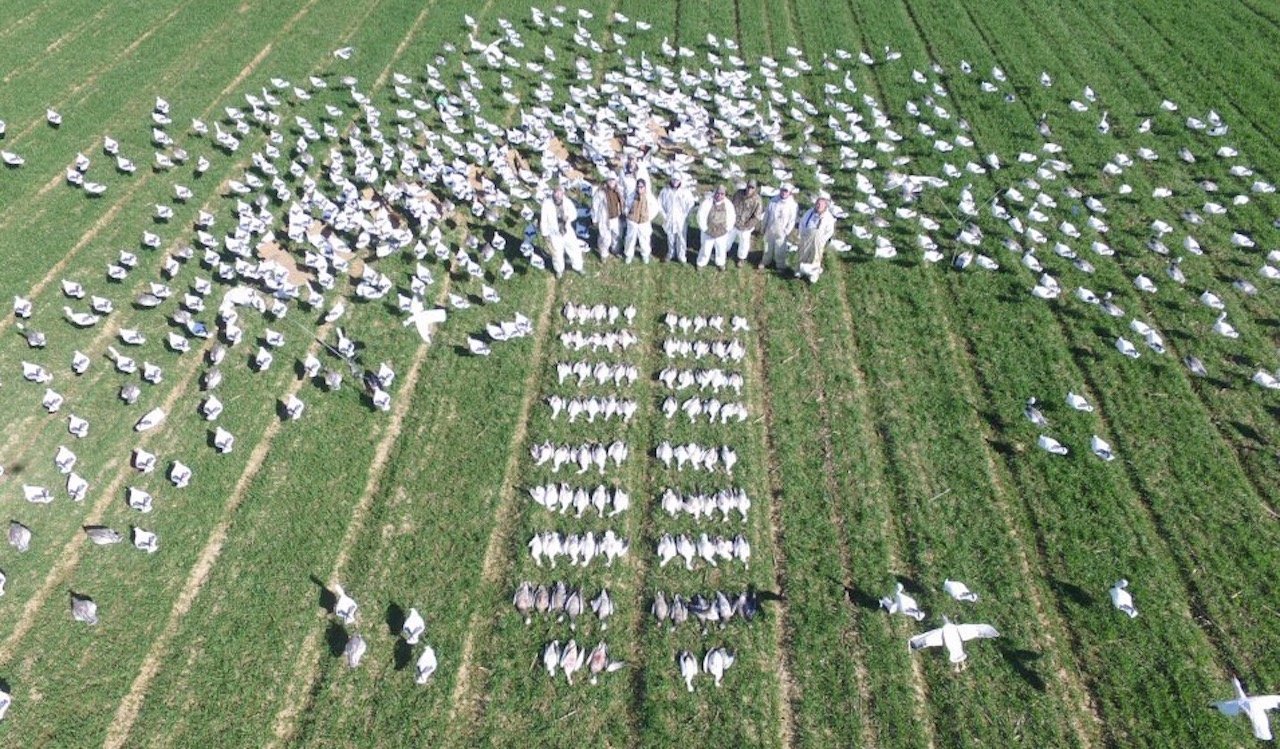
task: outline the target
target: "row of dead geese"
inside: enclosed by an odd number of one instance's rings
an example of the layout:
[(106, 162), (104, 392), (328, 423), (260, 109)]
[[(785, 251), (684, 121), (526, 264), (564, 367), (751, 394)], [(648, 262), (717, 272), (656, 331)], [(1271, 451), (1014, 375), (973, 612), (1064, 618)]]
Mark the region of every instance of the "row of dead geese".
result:
[(598, 618), (602, 629), (608, 629), (608, 619), (615, 613), (615, 605), (607, 590), (603, 588), (594, 598), (589, 598), (578, 588), (572, 587), (561, 580), (550, 585), (536, 584), (524, 580), (517, 588), (513, 596), (513, 604), (517, 611), (524, 619), (526, 625), (531, 624), (533, 615), (554, 617), (557, 623), (567, 620), (571, 630), (576, 629), (576, 620), (589, 610)]
[(607, 421), (616, 417), (625, 423), (629, 423), (636, 413), (637, 405), (635, 400), (625, 398), (619, 399), (615, 395), (565, 398), (558, 395), (552, 395), (545, 399), (551, 410), (551, 418), (556, 421), (563, 411), (569, 423), (574, 423), (580, 418), (585, 418), (587, 423), (594, 423), (597, 417)]
[(742, 402), (723, 402), (716, 398), (703, 399), (695, 396), (679, 402), (673, 397), (664, 398), (661, 409), (668, 420), (674, 418), (677, 413), (683, 412), (693, 424), (700, 418), (704, 418), (709, 425), (718, 422), (722, 425), (727, 424), (731, 421), (742, 422), (748, 418), (748, 407)]
[(542, 567), (544, 558), (552, 569), (556, 568), (558, 558), (567, 556), (569, 565), (585, 567), (597, 558), (604, 561), (605, 566), (612, 566), (614, 561), (626, 556), (630, 549), (630, 540), (620, 536), (611, 528), (606, 530), (598, 536), (594, 531), (567, 534), (556, 531), (544, 531), (533, 535), (527, 545), (530, 555), (536, 566)]
[(615, 469), (628, 459), (629, 449), (626, 443), (620, 440), (616, 440), (606, 445), (599, 442), (591, 442), (578, 445), (556, 444), (546, 442), (532, 445), (529, 451), (536, 467), (548, 464), (553, 472), (558, 472), (564, 465), (575, 465), (579, 468), (578, 475), (582, 474), (594, 467), (603, 475), (611, 460)]
[(581, 518), (588, 509), (596, 509), (599, 518), (612, 518), (629, 509), (631, 502), (630, 495), (620, 487), (611, 487), (599, 485), (589, 490), (584, 487), (574, 487), (566, 483), (547, 483), (529, 487), (528, 492), (532, 501), (550, 511), (565, 514), (571, 509), (575, 511), (575, 518)]
[(664, 440), (655, 448), (654, 455), (668, 470), (674, 466), (677, 471), (683, 471), (687, 465), (695, 472), (702, 471), (713, 473), (722, 470), (727, 475), (731, 476), (738, 461), (736, 450), (728, 445), (714, 446), (703, 446), (697, 443), (681, 443), (674, 445)]
[(576, 378), (578, 388), (583, 387), (593, 381), (596, 385), (603, 386), (611, 384), (616, 388), (634, 384), (639, 379), (639, 370), (635, 365), (625, 362), (606, 362), (602, 361), (593, 363), (584, 360), (573, 362), (558, 362), (556, 366), (558, 384), (562, 385), (570, 378)]
[(657, 380), (670, 390), (681, 391), (692, 388), (703, 391), (708, 390), (718, 394), (721, 390), (733, 390), (735, 394), (741, 395), (744, 379), (741, 372), (716, 368), (688, 368), (666, 367), (659, 372)]
[(696, 360), (715, 358), (722, 363), (741, 362), (747, 351), (739, 339), (717, 339), (713, 340), (703, 339), (665, 338), (662, 344), (662, 350), (667, 359), (692, 359)]

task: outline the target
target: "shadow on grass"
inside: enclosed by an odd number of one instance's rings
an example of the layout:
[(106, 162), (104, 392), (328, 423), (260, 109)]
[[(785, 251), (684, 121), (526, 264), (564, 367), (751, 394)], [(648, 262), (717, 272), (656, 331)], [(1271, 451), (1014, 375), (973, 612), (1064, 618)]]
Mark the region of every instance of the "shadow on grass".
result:
[(334, 657), (339, 657), (343, 655), (349, 638), (348, 634), (341, 624), (335, 622), (330, 622), (326, 630), (326, 640), (330, 653)]
[(999, 647), (1001, 655), (1013, 669), (1015, 673), (1034, 689), (1042, 693), (1046, 691), (1046, 684), (1042, 677), (1029, 665), (1043, 656), (1039, 652), (1018, 648), (1000, 642)]
[(1093, 596), (1082, 588), (1074, 584), (1055, 578), (1051, 578), (1049, 582), (1050, 587), (1056, 595), (1067, 599), (1078, 606), (1085, 607), (1089, 607), (1093, 605), (1095, 600)]
[(318, 587), (318, 606), (328, 612), (333, 613), (335, 609), (337, 601), (336, 595), (328, 589), (324, 582), (314, 575), (309, 576), (310, 581)]
[(855, 607), (874, 611), (880, 608), (879, 598), (872, 594), (855, 586), (846, 586), (839, 581), (833, 578), (827, 578), (835, 585), (840, 586), (843, 590), (846, 600)]

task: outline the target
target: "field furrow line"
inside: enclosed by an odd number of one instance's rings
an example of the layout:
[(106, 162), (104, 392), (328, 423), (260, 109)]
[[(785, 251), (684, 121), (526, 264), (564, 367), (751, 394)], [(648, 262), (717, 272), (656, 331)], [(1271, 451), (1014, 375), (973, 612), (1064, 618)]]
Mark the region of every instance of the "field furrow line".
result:
[[(150, 683), (163, 665), (162, 660), (168, 653), (171, 642), (178, 632), (180, 625), (202, 590), (220, 555), (237, 510), (246, 496), (249, 485), (259, 472), (284, 421), (277, 417), (269, 425), (250, 454), (244, 469), (229, 495), (219, 520), (211, 532), (170, 611), (164, 627), (152, 643), (128, 692), (121, 701), (104, 742), (104, 748), (117, 749), (125, 745), (144, 702)], [(318, 351), (329, 326), (322, 326), (308, 350), (308, 355), (313, 355)], [(280, 399), (285, 400), (298, 393), (306, 382), (306, 378), (297, 378)]]
[[(831, 516), (839, 532), (841, 562), (844, 578), (841, 582), (846, 591), (852, 590), (852, 565), (845, 525), (835, 500), (840, 496), (831, 437), (832, 419), (828, 406), (825, 386), (819, 385), (816, 398), (821, 420), (820, 435), (823, 448), (824, 473), (833, 508)], [(914, 711), (928, 747), (933, 749), (936, 741), (923, 671), (918, 660), (913, 657), (910, 661)], [(848, 302), (844, 273), (833, 273), (838, 294), (842, 329), (856, 353), (856, 329)], [(886, 516), (883, 536), (889, 556), (889, 569), (902, 570), (907, 568), (898, 550), (898, 535), (891, 511)], [(871, 443), (879, 442), (887, 453), (888, 445), (876, 434), (887, 429), (882, 416), (873, 419), (864, 400), (859, 398), (864, 437)], [(859, 698), (868, 716), (872, 702), (866, 665), (860, 657), (853, 660), (858, 683)], [(813, 300), (811, 296), (801, 313), (811, 355), (817, 360), (817, 332), (813, 312)], [(795, 0), (787, 0), (789, 35), (798, 40), (801, 48), (808, 50)], [(851, 356), (845, 362), (861, 392), (867, 392), (865, 376), (856, 356)], [(862, 720), (863, 744), (875, 747), (877, 736), (871, 720)], [(846, 628), (847, 636), (860, 646), (862, 658), (867, 655), (850, 613), (850, 624)], [(868, 41), (850, 1), (849, 9), (864, 49), (868, 48)], [(888, 102), (884, 89), (878, 77), (872, 74), (870, 78), (882, 102)], [(879, 429), (867, 430), (875, 422), (880, 424)]]
[[(110, 5), (104, 5), (104, 7), (91, 17), (85, 18), (78, 24), (47, 45), (44, 50), (44, 55), (54, 54), (69, 41), (81, 35), (84, 31), (100, 22), (111, 10)], [(26, 66), (16, 67), (0, 78), (0, 83), (8, 84), (15, 78), (42, 66), (45, 62), (44, 57), (33, 57)], [(43, 122), (43, 119), (37, 119), (36, 123)]]
[[(1030, 584), (1026, 589), (1039, 625), (1039, 633), (1044, 639), (1045, 651), (1056, 653), (1056, 639), (1065, 638), (1070, 644), (1075, 669), (1068, 669), (1060, 663), (1056, 664), (1057, 680), (1053, 683), (1063, 690), (1058, 696), (1063, 703), (1074, 707), (1074, 714), (1068, 717), (1073, 731), (1083, 747), (1096, 746), (1103, 740), (1098, 732), (1103, 725), (1098, 697), (1086, 678), (1079, 675), (1081, 669), (1078, 646), (1056, 606), (1052, 617), (1038, 585)], [(1047, 579), (1041, 544), (1034, 544), (1035, 566), (1027, 554), (1027, 542), (1022, 540), (1009, 498), (1011, 492), (1005, 477), (999, 469), (991, 447), (994, 437), (982, 419), (974, 418), (971, 426), (982, 434), (982, 455), (1000, 517), (1010, 538), (1023, 579), (1030, 580)], [(962, 344), (945, 310), (939, 307), (936, 312), (940, 316), (948, 347), (956, 364), (954, 370), (962, 374), (959, 382), (968, 402), (977, 403), (976, 395), (981, 390), (973, 380), (977, 376), (977, 365), (967, 347)], [(909, 2), (905, 0), (902, 4), (906, 15), (931, 62), (940, 62)], [(939, 296), (935, 279), (930, 275), (930, 286), (935, 297)], [(960, 114), (960, 103), (952, 102), (955, 108)]]
[(17, 19), (0, 31), (0, 40), (5, 40), (33, 23), (45, 10), (46, 12), (48, 5), (38, 5), (21, 18)]
[[(152, 170), (142, 178), (134, 181), (127, 193), (110, 206), (106, 211), (73, 245), (45, 275), (31, 287), (27, 296), (36, 297), (69, 267), (80, 251), (91, 242), (118, 217), (120, 212), (141, 189), (151, 181), (164, 173)], [(264, 53), (271, 49), (272, 43), (268, 43), (255, 57), (253, 62), (240, 71), (236, 78), (243, 81), (265, 58)], [(15, 317), (7, 316), (0, 320), (0, 335), (4, 334), (15, 322)], [(214, 100), (206, 110), (201, 114), (201, 118), (208, 117), (226, 94), (224, 88), (224, 94)], [(212, 40), (218, 38), (217, 34), (211, 34), (207, 39)], [(241, 166), (249, 160), (245, 159), (236, 164)], [(312, 0), (308, 8), (318, 0)], [(5, 227), (0, 223), (0, 231)], [(293, 17), (300, 20), (299, 14)]]
[[(9, 227), (12, 221), (19, 218), (29, 224), (37, 224), (50, 208), (50, 202), (35, 200), (39, 208), (32, 212), (18, 210), (26, 205), (28, 201), (16, 201), (5, 207), (7, 214), (0, 222), (0, 232)], [(235, 19), (229, 18), (217, 28), (209, 30), (192, 48), (185, 51), (183, 59), (195, 59), (200, 57), (210, 45), (226, 39), (226, 29)], [(59, 166), (51, 178), (32, 196), (39, 199), (64, 179), (63, 167)], [(170, 68), (166, 75), (154, 83), (160, 86), (166, 85), (174, 78), (190, 71), (189, 65), (181, 63)], [(96, 135), (81, 151), (90, 154), (102, 140)], [(132, 183), (148, 182), (160, 173), (150, 170), (143, 177)], [(202, 119), (209, 116), (219, 102), (216, 98), (200, 116)], [(73, 104), (75, 106), (82, 104), (93, 93), (89, 93)], [(134, 189), (129, 192), (121, 202), (138, 190)], [(36, 120), (35, 126), (44, 121)], [(109, 72), (110, 68), (100, 72)]]
[[(832, 433), (832, 418), (827, 399), (827, 386), (824, 379), (816, 383), (815, 399), (820, 417), (819, 435), (822, 446), (825, 484), (830, 498), (830, 518), (839, 540), (838, 547), (842, 573), (841, 583), (845, 590), (854, 589), (853, 568), (848, 542), (849, 537), (839, 498), (843, 493), (838, 479)], [(866, 648), (854, 624), (853, 609), (849, 611), (850, 622), (845, 628), (846, 636), (853, 644), (858, 656), (852, 658), (863, 716), (870, 716), (872, 703), (865, 657)], [(802, 322), (811, 355), (816, 362), (819, 358), (819, 334), (813, 315), (814, 297), (810, 296), (803, 310)], [(835, 278), (844, 329), (831, 334), (838, 335), (844, 332), (852, 339), (854, 331), (854, 323), (847, 304), (843, 274), (836, 273)], [(861, 720), (863, 747), (873, 747), (878, 745), (876, 728), (870, 719)], [(847, 361), (848, 366), (861, 389), (863, 377), (857, 361)]]
[[(82, 90), (88, 89), (92, 91), (99, 77), (124, 62), (133, 52), (172, 20), (195, 0), (186, 0), (186, 2), (176, 7), (160, 21), (154, 25), (136, 39), (117, 56), (93, 71), (85, 78), (71, 87), (67, 92), (67, 96), (57, 103), (49, 105), (53, 109), (58, 110), (71, 104), (73, 98)], [(35, 119), (20, 131), (14, 134), (14, 142), (21, 141), (46, 123), (43, 116)], [(110, 9), (108, 5), (103, 9), (103, 14)]]
[(375, 80), (372, 89), (377, 90), (382, 88), (391, 72), (393, 67), (416, 36), (419, 29), (430, 13), (435, 7), (437, 0), (430, 0), (423, 7), (410, 26), (408, 31), (394, 50), (386, 65)]
[[(331, 571), (326, 580), (326, 585), (331, 588), (338, 580), (348, 560), (354, 542), (363, 530), (365, 518), (373, 499), (378, 493), (391, 449), (399, 436), (403, 421), (414, 398), (407, 396), (396, 401), (370, 464), (367, 484), (355, 504)], [(321, 637), (321, 630), (316, 629), (309, 634), (297, 656), (291, 678), (287, 682), (283, 705), (277, 713), (273, 727), (273, 736), (269, 746), (278, 746), (288, 743), (294, 736), (297, 720), (307, 709), (317, 673), (316, 659)], [(425, 341), (417, 349), (401, 390), (404, 394), (412, 394), (430, 346)], [(446, 275), (437, 298), (437, 304), (446, 300), (452, 278)]]
[[(1154, 529), (1165, 554), (1173, 563), (1187, 596), (1192, 618), (1215, 651), (1219, 666), (1238, 673), (1240, 664), (1232, 641), (1212, 617), (1194, 572), (1196, 552), (1188, 548), (1189, 561), (1181, 554), (1176, 553), (1169, 541), (1178, 535), (1171, 531), (1150, 498), (1152, 494), (1143, 476), (1129, 460), (1121, 460), (1127, 484), (1136, 498), (1136, 503), (1146, 524)], [(1081, 378), (1084, 396), (1100, 406), (1098, 417), (1106, 434), (1119, 434), (1108, 417), (1110, 398), (1098, 385), (1096, 378), (1079, 353), (1066, 343), (1071, 340), (1071, 333), (1060, 315), (1052, 315), (1060, 339)], [(1226, 441), (1215, 425), (1212, 431), (1226, 444), (1227, 452), (1236, 458), (1234, 465), (1254, 491), (1255, 499), (1266, 507), (1265, 501), (1259, 493), (1255, 480), (1244, 472), (1233, 445)], [(979, 31), (995, 58), (1000, 59), (986, 35), (966, 7), (965, 11), (971, 23)], [(1024, 101), (1023, 106), (1030, 116), (1035, 116)], [(1182, 373), (1183, 380), (1188, 376)]]
[[(649, 611), (645, 603), (652, 570), (649, 554), (632, 554), (628, 560), (632, 566), (636, 604), (633, 618), (629, 625), (635, 647), (633, 663), (629, 676), (632, 693), (628, 702), (633, 747), (644, 746), (643, 708), (648, 692), (645, 676), (649, 664), (644, 661), (643, 634)], [(652, 409), (642, 407), (637, 414), (638, 427), (648, 427), (648, 443), (642, 453), (644, 458), (639, 469), (640, 478), (630, 489), (632, 496), (646, 498), (643, 502), (635, 503), (628, 513), (633, 515), (627, 534), (635, 548), (646, 548), (656, 537), (655, 529), (656, 507), (652, 499), (658, 492), (657, 474), (648, 448), (658, 442), (661, 425)], [(641, 375), (634, 396), (637, 403), (647, 405), (655, 402), (652, 374), (657, 368), (657, 343), (661, 331), (658, 311), (654, 305), (655, 300), (662, 298), (662, 288), (657, 279), (664, 277), (661, 272), (644, 269), (647, 291), (646, 297), (636, 303), (639, 319), (648, 321), (648, 331), (640, 336), (643, 357), (637, 364)]]
[(756, 383), (760, 411), (763, 416), (762, 452), (766, 457), (766, 472), (769, 494), (768, 518), (770, 549), (773, 559), (775, 586), (779, 593), (774, 617), (770, 617), (778, 658), (777, 667), (780, 713), (779, 730), (781, 744), (785, 747), (796, 746), (795, 720), (796, 688), (788, 665), (791, 636), (789, 629), (786, 599), (787, 589), (787, 562), (783, 553), (784, 526), (781, 505), (784, 491), (776, 441), (775, 413), (767, 379), (771, 365), (764, 355), (765, 332), (768, 328), (768, 319), (763, 302), (764, 276), (757, 275), (752, 289), (753, 327), (756, 333), (754, 343), (751, 347), (748, 362), (752, 383)]
[[(65, 545), (62, 552), (35, 594), (27, 600), (13, 630), (0, 647), (0, 664), (8, 663), (15, 653), (15, 649), (22, 639), (35, 623), (35, 617), (56, 588), (62, 584), (77, 565), (87, 542), (87, 536), (77, 531)], [(120, 491), (130, 475), (136, 472), (131, 465), (126, 464), (121, 467), (108, 487), (104, 490), (83, 521), (82, 525), (95, 525), (99, 523), (109, 506), (120, 499)], [(167, 413), (171, 412), (175, 403), (189, 388), (199, 370), (199, 365), (205, 353), (213, 345), (214, 339), (210, 337), (201, 349), (192, 352), (194, 356), (189, 357), (190, 364), (179, 382), (169, 393), (160, 407)], [(144, 447), (166, 429), (162, 427), (142, 433), (135, 446)]]
[[(1038, 633), (1044, 641), (1038, 644), (1048, 653), (1058, 654), (1057, 639), (1064, 639), (1070, 644), (1069, 651), (1076, 660), (1080, 657), (1079, 648), (1060, 612), (1055, 607), (1053, 616), (1036, 581), (1048, 579), (1040, 543), (1033, 544), (1034, 566), (1027, 552), (1028, 542), (1023, 541), (1010, 499), (1013, 494), (1004, 473), (998, 467), (991, 445), (997, 439), (985, 422), (975, 415), (970, 428), (981, 434), (983, 460), (992, 488), (992, 496), (1016, 554), (1020, 577), (1028, 582), (1025, 589), (1037, 619)], [(1051, 681), (1062, 703), (1074, 706), (1074, 713), (1067, 716), (1082, 747), (1091, 747), (1110, 742), (1098, 733), (1104, 726), (1098, 697), (1086, 678), (1078, 675), (1081, 669), (1078, 659), (1074, 669), (1068, 669), (1061, 662), (1055, 664), (1056, 680)], [(973, 381), (977, 376), (977, 364), (943, 307), (939, 306), (936, 312), (950, 352), (957, 365), (954, 369), (962, 374), (958, 382), (966, 402), (977, 403), (981, 387)], [(936, 279), (930, 276), (930, 284), (937, 296)]]
[[(510, 548), (518, 514), (516, 486), (521, 457), (527, 442), (529, 414), (538, 396), (538, 386), (554, 303), (557, 297), (558, 282), (553, 274), (547, 274), (545, 300), (536, 322), (533, 351), (530, 355), (530, 368), (523, 384), (523, 395), (512, 436), (499, 494), (499, 501), (493, 530), (490, 534), (483, 559), (481, 578), (482, 585), (499, 587), (503, 585), (503, 574), (509, 564), (505, 551)], [(482, 680), (474, 672), (478, 667), (475, 657), (474, 638), (483, 625), (484, 617), (478, 613), (473, 615), (463, 647), (463, 660), (459, 662), (458, 676), (450, 701), (449, 719), (450, 735), (461, 737), (467, 735), (468, 730), (476, 728), (485, 706)]]
[[(1241, 453), (1249, 448), (1241, 444), (1228, 433), (1221, 420), (1213, 418), (1213, 411), (1204, 388), (1199, 387), (1189, 372), (1183, 368), (1174, 368), (1184, 385), (1196, 398), (1205, 423), (1210, 425), (1230, 456), (1239, 475), (1245, 478), (1250, 485), (1261, 509), (1270, 517), (1280, 517), (1280, 509), (1270, 498), (1271, 494), (1261, 478), (1246, 470)], [(1152, 304), (1144, 298), (1139, 297), (1138, 302), (1147, 319), (1155, 320), (1160, 318)], [(1180, 358), (1180, 344), (1174, 339), (1165, 344), (1173, 357)], [(1146, 76), (1141, 76), (1152, 96), (1158, 98), (1159, 93)], [(1055, 57), (1063, 64), (1072, 64), (1072, 61), (1054, 53)], [(1132, 68), (1139, 70), (1136, 62)], [(1031, 21), (1036, 22), (1032, 14)], [(1024, 107), (1030, 106), (1024, 102)]]

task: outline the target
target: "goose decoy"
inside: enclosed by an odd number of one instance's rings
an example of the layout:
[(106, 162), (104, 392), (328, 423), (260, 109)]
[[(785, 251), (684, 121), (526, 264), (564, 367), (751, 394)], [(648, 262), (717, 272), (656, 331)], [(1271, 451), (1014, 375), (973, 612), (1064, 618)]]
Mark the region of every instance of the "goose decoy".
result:
[(1037, 446), (1050, 453), (1056, 455), (1064, 455), (1068, 454), (1068, 449), (1055, 439), (1046, 435), (1041, 434), (1037, 440)]
[(688, 692), (692, 693), (694, 691), (693, 684), (693, 679), (698, 675), (699, 671), (698, 663), (695, 657), (688, 651), (681, 650), (677, 656), (677, 662), (681, 677), (684, 681)]
[[(149, 411), (141, 417), (135, 425), (134, 430), (138, 432), (148, 431), (163, 423), (166, 417), (165, 411), (161, 408), (157, 407)], [(125, 395), (123, 388), (120, 395), (128, 402), (131, 402)], [(137, 395), (133, 394), (133, 400), (136, 400)], [(136, 388), (136, 384), (132, 387)]]
[(230, 452), (234, 449), (235, 438), (233, 434), (220, 426), (215, 429), (213, 436), (213, 444), (215, 449), (221, 454), (225, 454)]
[(426, 646), (415, 665), (415, 683), (419, 685), (423, 685), (427, 683), (438, 668), (437, 656), (434, 650), (431, 646)]
[(158, 537), (156, 533), (134, 526), (132, 530), (132, 541), (135, 548), (149, 554), (153, 554), (158, 551)]
[(73, 621), (81, 622), (92, 626), (98, 623), (97, 605), (90, 597), (77, 594), (73, 592), (70, 595), (70, 610)]
[(33, 535), (30, 528), (17, 521), (11, 521), (8, 530), (8, 543), (20, 552), (26, 552), (29, 548)]
[(905, 586), (900, 582), (895, 585), (895, 593), (890, 597), (880, 598), (880, 605), (890, 614), (902, 614), (922, 622), (926, 615), (918, 606), (915, 600), (905, 592)]
[(1093, 453), (1098, 457), (1107, 462), (1113, 461), (1115, 457), (1110, 444), (1096, 434), (1091, 437), (1090, 447)]
[(54, 463), (59, 472), (64, 475), (69, 474), (74, 467), (77, 461), (77, 456), (65, 446), (59, 446), (54, 457)]
[(964, 642), (975, 639), (986, 639), (999, 637), (998, 631), (989, 624), (954, 624), (944, 615), (943, 626), (910, 638), (908, 642), (910, 652), (931, 647), (945, 647), (948, 652), (949, 661), (959, 670), (968, 658), (963, 646)]
[(77, 473), (73, 472), (67, 476), (66, 490), (69, 496), (73, 501), (78, 502), (83, 501), (87, 493), (89, 486), (88, 482)]
[(0, 721), (4, 720), (8, 710), (12, 703), (12, 697), (10, 693), (4, 689), (0, 687)]
[(81, 375), (85, 373), (90, 365), (91, 361), (88, 356), (77, 350), (73, 353), (71, 365), (72, 372), (77, 375)]
[(1128, 590), (1129, 583), (1127, 579), (1122, 578), (1115, 583), (1109, 591), (1110, 598), (1114, 607), (1124, 613), (1131, 618), (1137, 618), (1138, 612), (1133, 603), (1132, 597)]
[(1024, 408), (1024, 416), (1036, 426), (1040, 428), (1048, 428), (1048, 421), (1040, 410), (1037, 404), (1037, 400), (1034, 396), (1028, 399)]
[(968, 587), (963, 583), (955, 580), (945, 579), (942, 587), (943, 590), (955, 600), (965, 602), (977, 602), (979, 598), (978, 595), (970, 591)]
[(367, 649), (367, 644), (363, 636), (357, 633), (351, 636), (347, 642), (344, 651), (344, 657), (349, 668), (354, 669), (358, 667)]
[(75, 312), (68, 306), (64, 306), (63, 309), (65, 318), (74, 325), (78, 327), (85, 328), (92, 327), (101, 320), (100, 316), (88, 313)]
[(126, 494), (126, 502), (129, 507), (142, 513), (146, 514), (151, 512), (153, 508), (153, 496), (147, 491), (134, 487), (129, 487)]
[(334, 606), (333, 612), (344, 626), (351, 626), (355, 624), (358, 607), (356, 601), (347, 594), (341, 585), (335, 584), (332, 589), (336, 599)]
[(1237, 677), (1232, 676), (1235, 698), (1216, 702), (1211, 705), (1224, 715), (1231, 717), (1243, 714), (1249, 718), (1255, 738), (1262, 741), (1270, 741), (1273, 737), (1267, 712), (1280, 708), (1280, 695), (1248, 695)]
[(52, 492), (45, 487), (41, 486), (23, 484), (23, 490), (24, 498), (29, 502), (37, 504), (48, 504), (52, 502), (54, 498)]
[(1069, 406), (1076, 410), (1086, 412), (1092, 412), (1094, 408), (1084, 397), (1069, 391), (1066, 397), (1066, 401)]
[(411, 607), (400, 632), (407, 645), (416, 645), (425, 630), (425, 621), (416, 608)]
[(179, 461), (175, 461), (171, 466), (169, 472), (168, 477), (171, 482), (177, 488), (185, 488), (189, 483), (192, 477), (192, 471), (190, 467)]
[(86, 535), (93, 544), (100, 546), (105, 546), (117, 544), (122, 542), (124, 538), (119, 532), (109, 527), (103, 526), (85, 526), (83, 529)]

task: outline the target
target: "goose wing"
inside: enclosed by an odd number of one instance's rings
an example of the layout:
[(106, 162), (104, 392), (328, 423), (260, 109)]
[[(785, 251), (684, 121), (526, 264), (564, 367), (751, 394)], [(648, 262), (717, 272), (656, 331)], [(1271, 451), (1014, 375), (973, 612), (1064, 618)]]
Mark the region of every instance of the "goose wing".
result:
[(962, 641), (966, 641), (979, 638), (986, 639), (999, 637), (999, 633), (995, 628), (988, 624), (964, 624), (956, 626), (958, 633)]
[(930, 647), (940, 647), (944, 645), (943, 628), (938, 628), (910, 638), (908, 642), (909, 648), (912, 651)]

